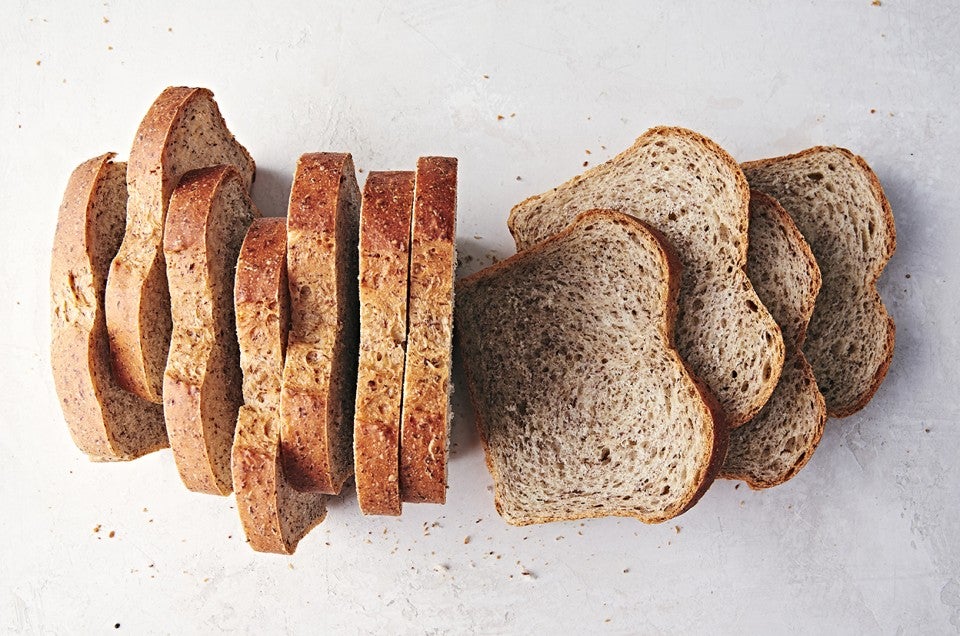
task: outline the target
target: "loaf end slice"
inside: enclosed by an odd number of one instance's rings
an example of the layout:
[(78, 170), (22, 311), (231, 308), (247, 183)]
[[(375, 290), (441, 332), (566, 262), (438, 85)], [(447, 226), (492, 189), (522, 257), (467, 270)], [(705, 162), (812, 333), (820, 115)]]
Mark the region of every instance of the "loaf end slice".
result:
[(744, 169), (753, 188), (776, 198), (789, 214), (810, 246), (820, 267), (823, 283), (812, 315), (803, 350), (811, 365), (826, 402), (827, 414), (834, 417), (848, 416), (864, 407), (880, 387), (892, 359), (895, 340), (895, 326), (876, 288), (876, 282), (897, 246), (892, 210), (877, 177), (862, 158), (843, 148), (815, 147), (793, 155), (745, 163)]
[(410, 502), (445, 503), (447, 481), (447, 457), (449, 440), (454, 291), (456, 255), (457, 159), (443, 157), (420, 157), (417, 166), (411, 237), (407, 343), (403, 395), (400, 455), (400, 479), (401, 499)]
[(736, 162), (714, 142), (685, 128), (653, 128), (637, 139), (634, 145), (614, 158), (549, 191), (521, 202), (511, 210), (508, 224), (520, 251), (560, 230), (582, 212), (591, 208), (611, 208), (633, 216), (662, 232), (676, 250), (684, 269), (680, 289), (676, 340), (679, 353), (718, 398), (732, 427), (750, 421), (768, 400), (781, 374), (785, 350), (779, 328), (756, 294), (744, 270), (746, 263), (749, 191), (745, 177)]
[(241, 366), (243, 373), (243, 404), (239, 411), (231, 459), (233, 485), (236, 495), (238, 512), (248, 541), (256, 551), (291, 554), (302, 537), (325, 518), (325, 496), (318, 493), (302, 493), (293, 488), (284, 476), (280, 452), (280, 393), (289, 316), (289, 300), (286, 271), (286, 226), (283, 218), (263, 218), (253, 221), (243, 242), (237, 267), (235, 287), (235, 307)]
[(364, 514), (399, 515), (402, 507), (399, 486), (399, 455), (401, 407), (407, 328), (407, 306), (410, 234), (415, 179), (414, 172), (370, 172), (364, 187), (360, 218), (359, 259), (360, 343), (354, 423), (354, 446), (355, 474), (359, 507)]
[(826, 418), (825, 401), (819, 390), (812, 370), (801, 350), (807, 327), (821, 283), (821, 276), (812, 252), (790, 217), (773, 198), (756, 191), (751, 193), (748, 259), (748, 273), (759, 296), (781, 327), (786, 346), (786, 360), (781, 377), (769, 401), (755, 418), (731, 433), (730, 446), (720, 477), (743, 480), (756, 489), (776, 486), (795, 476), (811, 458), (821, 438)]
[(353, 419), (357, 377), (357, 358), (359, 342), (358, 239), (360, 194), (350, 154), (316, 153), (303, 155), (298, 162), (291, 193), (287, 222), (287, 263), (291, 304), (291, 325), (288, 337), (281, 396), (281, 450), (285, 471), (292, 485), (300, 490), (339, 494), (344, 483), (353, 473)]
[(458, 283), (455, 323), (469, 389), (494, 486), (497, 509), (507, 522), (518, 525), (610, 515), (634, 517), (646, 523), (663, 522), (689, 509), (711, 484), (723, 461), (728, 433), (715, 401), (688, 370), (672, 343), (680, 267), (665, 241), (635, 218), (614, 211), (588, 211), (555, 236)]
[(164, 231), (164, 254), (171, 300), (172, 334), (163, 387), (164, 416), (175, 461), (184, 484), (192, 491), (223, 495), (232, 492), (230, 457), (238, 411), (242, 401), (242, 382), (234, 310), (234, 281), (241, 244), (249, 226), (261, 214), (247, 194), (242, 176), (231, 166), (218, 166), (190, 172), (183, 177), (171, 198)]
[(182, 176), (191, 170), (222, 164), (236, 167), (248, 189), (254, 178), (255, 165), (245, 148), (236, 141), (226, 126), (211, 92), (201, 88), (172, 87), (163, 91), (150, 108), (140, 125), (131, 150), (127, 176), (128, 195), (126, 228), (122, 243), (110, 267), (106, 293), (107, 324), (113, 365), (118, 381), (128, 390), (149, 401), (160, 403), (163, 379), (172, 327), (168, 286), (162, 244), (165, 219), (170, 196)]
[(110, 261), (117, 252), (124, 232), (126, 209), (126, 164), (113, 161), (110, 153), (86, 161), (75, 169), (70, 178), (60, 207), (53, 248), (50, 281), (51, 309), (51, 364), (56, 391), (72, 438), (77, 447), (95, 461), (113, 461), (130, 460), (168, 446), (161, 406), (143, 400), (123, 390), (115, 379), (111, 368), (104, 307), (104, 295)]

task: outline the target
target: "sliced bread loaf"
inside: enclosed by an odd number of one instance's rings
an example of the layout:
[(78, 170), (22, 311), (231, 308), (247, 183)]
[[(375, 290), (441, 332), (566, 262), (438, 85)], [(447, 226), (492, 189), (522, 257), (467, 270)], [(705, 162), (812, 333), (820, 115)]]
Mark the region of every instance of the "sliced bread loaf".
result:
[(588, 211), (554, 237), (459, 282), (457, 289), (456, 325), (467, 381), (494, 486), (497, 509), (507, 522), (518, 525), (610, 515), (630, 516), (649, 523), (661, 522), (688, 510), (706, 490), (722, 465), (728, 433), (712, 397), (696, 382), (672, 344), (680, 266), (665, 243), (634, 217), (612, 211)]
[(759, 296), (781, 327), (786, 347), (786, 359), (781, 377), (767, 404), (750, 422), (732, 431), (729, 450), (720, 477), (745, 480), (752, 488), (767, 488), (783, 483), (794, 476), (810, 459), (821, 438), (826, 417), (825, 405), (810, 366), (801, 350), (807, 327), (821, 283), (821, 276), (812, 252), (789, 216), (773, 198), (756, 191), (751, 193), (748, 259), (748, 274)]
[(240, 248), (248, 227), (261, 214), (247, 194), (242, 177), (233, 166), (217, 166), (186, 173), (171, 197), (164, 232), (164, 254), (171, 301), (172, 334), (163, 387), (164, 414), (171, 447), (181, 478), (189, 490), (225, 496), (232, 491), (230, 456), (238, 410), (242, 402), (242, 384), (234, 309), (234, 280)]
[(165, 90), (152, 105), (139, 127), (131, 152), (127, 174), (128, 196), (126, 231), (121, 246), (111, 265), (106, 292), (106, 315), (113, 366), (120, 384), (128, 390), (149, 401), (160, 403), (171, 330), (170, 304), (162, 246), (162, 237), (169, 198), (183, 174), (195, 169), (222, 164), (233, 165), (238, 169), (248, 190), (254, 176), (254, 161), (229, 132), (209, 89), (172, 87)]
[(828, 415), (835, 417), (847, 416), (863, 408), (878, 389), (890, 365), (895, 342), (895, 326), (876, 288), (876, 281), (895, 250), (896, 236), (892, 211), (877, 177), (862, 158), (843, 148), (815, 147), (794, 155), (751, 162), (742, 166), (752, 187), (776, 198), (789, 214), (812, 249), (822, 273), (823, 284), (816, 302), (803, 348), (825, 399)]
[(237, 265), (235, 289), (235, 308), (243, 382), (244, 405), (240, 407), (232, 453), (232, 474), (239, 515), (249, 543), (257, 551), (291, 554), (304, 534), (326, 517), (325, 496), (317, 493), (301, 493), (290, 485), (284, 475), (280, 453), (280, 392), (289, 315), (289, 302), (286, 271), (286, 226), (283, 218), (264, 218), (253, 221), (244, 240)]
[(360, 218), (359, 256), (360, 343), (354, 426), (354, 450), (356, 483), (359, 506), (363, 514), (399, 515), (402, 507), (399, 489), (399, 452), (401, 407), (407, 326), (407, 307), (410, 233), (415, 178), (413, 172), (370, 172), (364, 187)]
[(400, 487), (402, 500), (412, 502), (444, 503), (446, 494), (448, 438), (451, 414), (450, 408), (454, 289), (456, 258), (455, 238), (457, 191), (457, 159), (442, 157), (421, 157), (417, 164), (410, 250), (408, 325), (404, 379), (400, 452)]
[(298, 162), (291, 193), (287, 221), (287, 263), (291, 309), (291, 323), (288, 337), (281, 396), (281, 451), (286, 475), (297, 489), (337, 494), (353, 472), (353, 415), (357, 376), (359, 314), (357, 282), (359, 191), (350, 154), (321, 153), (303, 155)]
[(130, 460), (168, 445), (161, 407), (130, 394), (119, 386), (111, 371), (104, 307), (104, 293), (110, 261), (117, 252), (123, 235), (126, 211), (126, 164), (112, 161), (111, 153), (88, 160), (75, 169), (70, 178), (60, 207), (53, 247), (50, 281), (52, 338), (51, 345), (51, 362), (55, 386), (69, 431), (77, 447), (95, 461)]
[(784, 358), (784, 345), (777, 325), (756, 294), (744, 271), (746, 263), (749, 189), (743, 174), (732, 158), (711, 140), (689, 130), (662, 127), (649, 130), (625, 152), (556, 188), (523, 201), (512, 209), (508, 223), (519, 249), (524, 249), (566, 227), (580, 212), (592, 208), (612, 208), (634, 216), (662, 232), (674, 246), (684, 269), (680, 290), (676, 340), (681, 355), (718, 398), (732, 427), (750, 421), (767, 401), (779, 378)]

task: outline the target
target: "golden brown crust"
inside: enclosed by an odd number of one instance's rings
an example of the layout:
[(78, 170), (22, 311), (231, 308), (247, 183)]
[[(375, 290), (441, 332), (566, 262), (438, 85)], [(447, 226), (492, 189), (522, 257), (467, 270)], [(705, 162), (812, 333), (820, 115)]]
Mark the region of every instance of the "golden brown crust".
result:
[[(244, 191), (242, 177), (233, 166), (216, 166), (191, 172), (184, 176), (171, 197), (164, 233), (164, 253), (170, 288), (173, 319), (172, 342), (163, 384), (164, 414), (173, 453), (181, 478), (189, 490), (226, 496), (233, 490), (229, 467), (229, 446), (236, 422), (237, 410), (242, 402), (231, 293), (231, 307), (222, 307), (213, 291), (219, 284), (213, 276), (230, 276), (229, 286), (232, 291), (235, 251), (223, 243), (228, 237), (215, 233), (214, 225), (225, 222), (213, 216), (222, 192), (231, 182), (236, 191)], [(247, 230), (238, 217), (230, 220), (234, 233)], [(202, 294), (202, 301), (193, 306), (177, 307), (179, 297), (188, 296), (179, 303), (193, 303), (197, 294)], [(220, 321), (228, 321), (231, 327), (229, 335), (224, 333)], [(255, 206), (247, 202), (253, 214), (248, 220), (260, 215)]]
[[(660, 523), (677, 516), (688, 510), (704, 495), (719, 473), (724, 461), (729, 439), (729, 431), (721, 408), (710, 392), (692, 372), (672, 346), (674, 325), (677, 311), (677, 297), (682, 266), (671, 245), (661, 233), (632, 216), (611, 210), (593, 209), (579, 214), (576, 219), (560, 232), (502, 261), (462, 279), (456, 284), (460, 290), (511, 268), (515, 262), (541, 250), (577, 231), (578, 227), (599, 218), (610, 218), (636, 231), (646, 233), (652, 236), (661, 253), (665, 276), (666, 293), (662, 294), (666, 309), (662, 332), (671, 347), (670, 351), (676, 364), (684, 369), (701, 401), (703, 415), (712, 425), (709, 431), (709, 454), (700, 458), (698, 474), (699, 486), (683, 501), (661, 515), (644, 517), (638, 514), (625, 511), (621, 514), (589, 511), (564, 516), (530, 517), (519, 519), (504, 514), (497, 490), (494, 488), (496, 509), (509, 524), (518, 526), (609, 516), (621, 516), (635, 518), (645, 523)], [(476, 388), (476, 383), (469, 364), (463, 364), (469, 395), (473, 405), (478, 432), (485, 454), (486, 464), (495, 484), (508, 477), (499, 474), (493, 462)], [(460, 355), (464, 357), (463, 346), (459, 346)]]
[(323, 519), (326, 511), (323, 494), (295, 492), (287, 482), (281, 467), (279, 407), (284, 352), (289, 314), (286, 278), (286, 228), (284, 218), (261, 218), (253, 222), (244, 241), (237, 267), (235, 298), (238, 337), (244, 376), (244, 405), (240, 408), (231, 458), (231, 465), (238, 512), (249, 543), (257, 551), (291, 554), (302, 536)]
[(446, 495), (450, 381), (453, 322), (453, 291), (456, 260), (455, 239), (457, 192), (457, 159), (443, 157), (420, 157), (417, 165), (410, 254), (408, 328), (403, 396), (400, 450), (400, 494), (403, 501), (416, 502), (444, 503)]
[[(162, 401), (162, 379), (171, 326), (168, 291), (162, 247), (162, 236), (167, 202), (181, 175), (203, 165), (188, 165), (197, 159), (181, 161), (176, 160), (172, 140), (189, 106), (200, 100), (208, 100), (213, 110), (213, 118), (225, 132), (226, 126), (209, 90), (201, 88), (169, 87), (154, 101), (139, 127), (131, 150), (127, 176), (129, 193), (128, 225), (123, 244), (111, 267), (106, 294), (107, 323), (113, 367), (121, 386), (147, 400), (157, 403)], [(239, 163), (247, 188), (252, 183), (255, 166), (247, 151), (229, 134), (230, 149), (241, 157)]]
[(827, 416), (837, 418), (842, 418), (854, 414), (866, 406), (876, 393), (885, 378), (892, 360), (895, 344), (895, 323), (887, 311), (876, 287), (876, 283), (896, 249), (896, 230), (892, 210), (878, 177), (862, 157), (845, 148), (826, 146), (816, 146), (795, 153), (782, 156), (751, 161), (742, 163), (743, 170), (760, 169), (784, 161), (802, 158), (819, 153), (838, 151), (852, 161), (862, 170), (868, 181), (873, 195), (882, 208), (887, 232), (884, 238), (884, 249), (873, 271), (869, 272), (868, 284), (876, 303), (878, 311), (882, 312), (887, 322), (883, 359), (877, 368), (869, 385), (852, 404), (827, 405)]
[(354, 428), (355, 472), (359, 506), (364, 514), (400, 515), (402, 505), (399, 492), (399, 453), (400, 419), (406, 339), (409, 248), (414, 187), (414, 172), (373, 172), (368, 175), (363, 194), (360, 224), (360, 299), (361, 307), (360, 348)]
[[(291, 323), (281, 396), (281, 452), (286, 476), (297, 490), (338, 494), (353, 468), (349, 450), (344, 448), (352, 429), (353, 405), (356, 377), (357, 333), (356, 251), (358, 190), (351, 155), (339, 153), (303, 154), (298, 163), (291, 192), (287, 222), (287, 258), (291, 304)], [(344, 278), (350, 279), (345, 291), (340, 280)], [(338, 244), (349, 240), (348, 247)]]
[[(50, 280), (51, 300), (51, 363), (56, 390), (71, 436), (78, 448), (95, 461), (115, 461), (130, 460), (167, 446), (161, 408), (125, 392), (117, 383), (110, 368), (104, 309), (104, 292), (108, 266), (122, 236), (125, 198), (124, 176), (125, 164), (112, 162), (113, 153), (108, 153), (82, 163), (72, 172), (60, 207), (53, 249)], [(97, 218), (98, 207), (111, 205), (106, 199), (112, 193), (116, 209), (101, 212), (106, 216), (111, 212), (116, 218), (116, 226), (106, 218)], [(116, 187), (115, 193), (105, 191)]]

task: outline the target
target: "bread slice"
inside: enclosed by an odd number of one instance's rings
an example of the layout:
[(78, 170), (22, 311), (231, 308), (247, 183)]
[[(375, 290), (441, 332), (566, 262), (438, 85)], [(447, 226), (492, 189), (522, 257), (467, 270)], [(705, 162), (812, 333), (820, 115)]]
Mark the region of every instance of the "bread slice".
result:
[(497, 509), (507, 522), (518, 525), (610, 515), (634, 517), (646, 523), (662, 522), (689, 509), (706, 490), (722, 465), (728, 433), (713, 399), (691, 374), (672, 344), (680, 266), (667, 245), (639, 220), (621, 213), (599, 210), (585, 213), (554, 237), (459, 282), (457, 290), (456, 325), (467, 381), (494, 486)]
[(291, 324), (288, 336), (281, 395), (281, 453), (287, 478), (297, 489), (337, 494), (353, 472), (353, 415), (357, 376), (359, 317), (357, 252), (360, 195), (350, 154), (321, 153), (303, 155), (298, 162), (291, 193), (287, 222), (287, 264), (291, 305)]
[(360, 343), (354, 426), (354, 450), (356, 483), (359, 506), (364, 514), (399, 515), (402, 507), (399, 491), (399, 451), (401, 406), (407, 326), (407, 308), (409, 253), (414, 183), (414, 172), (370, 172), (364, 187), (360, 219), (359, 257)]
[(442, 157), (421, 157), (417, 164), (410, 253), (408, 324), (403, 394), (400, 452), (400, 494), (403, 501), (416, 502), (444, 503), (446, 498), (448, 435), (451, 415), (450, 407), (454, 292), (456, 249), (457, 159)]
[(766, 405), (755, 418), (731, 433), (730, 446), (720, 477), (743, 480), (756, 489), (771, 487), (789, 480), (807, 463), (820, 441), (826, 417), (824, 398), (820, 393), (812, 370), (801, 350), (807, 327), (821, 283), (821, 276), (812, 252), (789, 216), (773, 198), (756, 191), (751, 193), (748, 259), (748, 273), (756, 291), (781, 328), (786, 347), (786, 359), (780, 380)]
[(813, 368), (819, 387), (825, 397), (828, 416), (847, 417), (865, 406), (878, 389), (890, 365), (895, 341), (895, 326), (876, 288), (876, 282), (897, 246), (892, 211), (877, 177), (862, 158), (843, 148), (815, 147), (794, 155), (751, 162), (743, 166), (752, 187), (776, 198), (792, 218), (812, 249), (822, 273), (823, 284), (812, 315), (803, 350)]
[(249, 155), (228, 130), (210, 91), (198, 88), (172, 87), (165, 90), (152, 105), (139, 127), (131, 152), (127, 174), (128, 196), (126, 231), (121, 246), (111, 265), (106, 292), (106, 313), (113, 367), (121, 386), (147, 400), (160, 404), (163, 378), (171, 332), (170, 304), (162, 246), (163, 229), (169, 199), (181, 176), (194, 169), (222, 164), (233, 165), (239, 170), (247, 190), (253, 181), (255, 166)]
[(257, 551), (291, 554), (302, 537), (326, 517), (325, 496), (317, 493), (302, 493), (294, 489), (285, 477), (280, 456), (280, 396), (285, 344), (289, 318), (289, 301), (286, 272), (286, 229), (284, 218), (263, 218), (253, 221), (243, 243), (237, 266), (235, 289), (235, 308), (243, 382), (244, 405), (240, 407), (232, 455), (232, 474), (239, 515), (249, 543)]
[(74, 170), (69, 180), (60, 208), (54, 241), (50, 279), (52, 339), (51, 344), (51, 362), (55, 386), (69, 431), (77, 447), (95, 461), (129, 460), (168, 446), (161, 406), (144, 401), (122, 389), (112, 375), (104, 312), (104, 291), (110, 262), (119, 247), (124, 231), (126, 204), (125, 163), (111, 161), (114, 154), (108, 153), (84, 162)]
[(172, 334), (163, 387), (164, 416), (173, 453), (181, 478), (189, 490), (224, 496), (232, 491), (230, 456), (238, 410), (242, 402), (242, 379), (233, 302), (236, 265), (243, 239), (250, 224), (261, 215), (247, 194), (242, 177), (233, 166), (217, 166), (186, 173), (171, 197), (164, 232), (164, 255), (171, 300)]
[(648, 130), (625, 152), (550, 191), (523, 201), (512, 209), (508, 224), (520, 250), (562, 229), (582, 211), (592, 208), (611, 208), (630, 214), (662, 232), (675, 248), (684, 268), (680, 290), (676, 340), (678, 350), (697, 376), (705, 382), (720, 401), (731, 426), (738, 426), (752, 419), (769, 398), (779, 378), (784, 360), (784, 345), (776, 323), (757, 296), (744, 271), (746, 263), (749, 191), (744, 175), (732, 158), (712, 141), (687, 129), (661, 127)]

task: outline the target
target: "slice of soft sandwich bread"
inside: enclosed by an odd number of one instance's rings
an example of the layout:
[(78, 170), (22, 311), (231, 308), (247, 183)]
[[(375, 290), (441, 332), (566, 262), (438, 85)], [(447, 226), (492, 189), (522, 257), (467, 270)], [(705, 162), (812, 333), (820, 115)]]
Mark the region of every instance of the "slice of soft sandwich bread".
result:
[(803, 351), (811, 363), (830, 417), (848, 416), (864, 407), (879, 388), (892, 360), (895, 338), (895, 326), (876, 288), (876, 282), (896, 247), (896, 235), (892, 211), (877, 177), (862, 158), (843, 148), (815, 147), (793, 155), (745, 163), (743, 167), (752, 187), (776, 198), (791, 217), (810, 246), (821, 270), (823, 282), (811, 319)]
[(779, 328), (755, 292), (744, 270), (747, 261), (749, 187), (737, 163), (714, 142), (692, 131), (678, 128), (654, 128), (639, 137), (633, 146), (612, 159), (543, 194), (529, 198), (512, 209), (508, 224), (520, 250), (563, 229), (580, 213), (591, 208), (611, 208), (636, 217), (666, 235), (684, 267), (680, 288), (676, 341), (678, 350), (697, 376), (705, 382), (720, 401), (732, 427), (752, 420), (768, 399), (779, 379), (784, 359), (784, 347)]
[(500, 263), (460, 281), (457, 288), (456, 325), (467, 381), (494, 486), (497, 509), (507, 522), (518, 525), (610, 515), (629, 516), (650, 523), (665, 521), (690, 508), (711, 484), (726, 454), (727, 430), (712, 397), (689, 372), (673, 344), (680, 266), (665, 243), (636, 218), (615, 212), (598, 210), (585, 213), (560, 233)]

